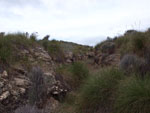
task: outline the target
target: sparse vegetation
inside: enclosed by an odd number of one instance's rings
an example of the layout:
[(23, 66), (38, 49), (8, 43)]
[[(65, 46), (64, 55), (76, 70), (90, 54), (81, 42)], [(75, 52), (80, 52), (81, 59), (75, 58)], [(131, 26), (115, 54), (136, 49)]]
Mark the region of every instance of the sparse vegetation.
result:
[[(29, 72), (27, 77), (29, 77), (31, 82), (28, 92), (29, 101), (30, 105), (28, 105), (18, 108), (14, 113), (53, 113), (51, 110), (45, 111), (45, 107), (48, 102), (47, 101), (48, 96), (46, 96), (49, 87), (48, 94), (52, 96), (50, 87), (55, 85), (54, 89), (54, 96), (58, 94), (57, 90), (60, 86), (60, 92), (63, 91), (63, 84), (66, 88), (65, 97), (60, 95), (61, 98), (63, 98), (58, 107), (54, 113), (150, 113), (150, 50), (149, 52), (150, 44), (150, 31), (142, 32), (137, 31), (133, 30), (128, 30), (125, 34), (114, 39), (108, 38), (107, 40), (97, 44), (94, 49), (88, 46), (84, 46), (72, 43), (54, 40), (48, 40), (50, 36), (46, 35), (43, 40), (38, 40), (35, 34), (28, 35), (25, 33), (18, 33), (8, 34), (0, 33), (0, 61), (1, 65), (6, 64), (20, 63), (21, 65), (25, 65), (26, 69), (30, 69), (32, 66), (29, 61), (30, 60), (37, 64), (37, 63), (45, 68), (42, 70), (47, 70), (49, 71), (51, 67), (45, 67), (44, 63), (54, 67), (53, 68), (52, 73), (48, 73), (45, 79), (42, 71), (40, 67), (35, 67)], [(33, 46), (40, 47), (38, 51), (43, 51), (42, 56), (46, 58), (39, 61), (38, 55), (32, 55), (33, 57), (28, 57), (31, 51)], [(104, 63), (102, 66), (103, 59), (105, 59), (105, 62), (110, 62), (114, 59), (116, 60), (111, 64), (116, 63), (120, 64), (115, 67), (107, 67)], [(20, 73), (27, 74), (23, 69), (19, 69), (14, 71), (17, 72), (12, 74), (12, 78)], [(88, 62), (88, 57), (90, 56), (92, 62), (99, 61), (97, 65)], [(5, 108), (6, 109), (2, 103), (0, 103), (0, 111), (5, 112)], [(25, 50), (24, 56), (18, 52)], [(48, 55), (48, 61), (47, 58), (48, 53), (52, 57), (52, 61)], [(1, 87), (3, 87), (4, 83), (0, 81), (1, 83)], [(51, 74), (56, 74), (56, 76), (51, 77)], [(36, 63), (33, 61), (37, 59), (38, 61)], [(47, 52), (47, 53), (42, 49), (44, 48)], [(10, 74), (9, 70), (6, 74)]]
[(88, 68), (84, 63), (80, 62), (74, 62), (73, 64), (65, 65), (64, 65), (61, 67), (57, 69), (57, 73), (63, 75), (65, 80), (72, 88), (73, 89), (79, 88), (80, 85), (84, 83), (84, 81), (88, 78), (89, 74), (89, 72)]
[(37, 105), (42, 103), (45, 98), (46, 94), (46, 88), (44, 80), (43, 76), (44, 77), (42, 70), (38, 67), (33, 67), (33, 68), (29, 74), (29, 77), (32, 83), (29, 91), (29, 98), (30, 104), (35, 105), (33, 104), (37, 104)]
[(59, 41), (53, 40), (50, 41), (46, 40), (42, 40), (41, 42), (43, 46), (45, 49), (46, 50), (47, 50), (50, 55), (53, 59), (54, 60), (58, 62), (58, 63), (63, 62), (64, 62), (65, 56), (64, 55), (64, 51), (61, 47)]
[(23, 49), (23, 48), (27, 48), (33, 45), (33, 43), (30, 38), (27, 37), (25, 33), (15, 33), (13, 34), (7, 34), (2, 37), (0, 37), (0, 59), (5, 63), (11, 63), (17, 61), (19, 61), (17, 54), (17, 52), (19, 52), (18, 48)]
[(128, 55), (130, 54), (126, 55), (121, 59), (120, 64), (120, 69), (124, 70), (125, 72), (129, 74), (130, 73), (140, 73), (141, 75), (146, 74), (147, 70), (148, 71), (146, 67), (147, 65), (146, 61), (144, 59), (137, 57), (139, 56), (133, 55)]
[(121, 83), (119, 89), (119, 91), (117, 93), (117, 97), (115, 105), (115, 109), (114, 113), (149, 113), (150, 111), (150, 87), (149, 89), (150, 85), (150, 78), (148, 77), (143, 80), (140, 79), (134, 76), (133, 76), (129, 78), (128, 78), (122, 82)]
[(106, 113), (108, 112), (109, 113), (112, 107), (114, 100), (115, 99), (114, 94), (117, 88), (117, 86), (119, 83), (119, 81), (123, 79), (123, 73), (120, 71), (116, 69), (110, 68), (106, 69), (103, 69), (95, 75), (91, 76), (83, 86), (81, 89), (81, 93), (79, 94), (78, 103), (78, 113), (97, 113), (101, 112)]
[(120, 49), (121, 54), (124, 55), (128, 53), (132, 53), (135, 54), (135, 53), (141, 56), (145, 55), (144, 54), (144, 49), (145, 51), (148, 47), (149, 49), (149, 44), (150, 42), (149, 37), (149, 33), (145, 32), (140, 32), (136, 31), (136, 32), (130, 34), (130, 33), (125, 35), (118, 38), (117, 37), (116, 43), (117, 45)]

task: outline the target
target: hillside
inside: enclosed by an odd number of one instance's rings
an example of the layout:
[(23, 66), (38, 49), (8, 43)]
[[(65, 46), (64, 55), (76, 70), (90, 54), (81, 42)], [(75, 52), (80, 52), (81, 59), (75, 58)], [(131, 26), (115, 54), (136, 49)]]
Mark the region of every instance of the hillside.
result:
[(103, 42), (99, 43), (94, 47), (86, 46), (68, 42), (54, 40), (50, 40), (48, 35), (41, 40), (37, 40), (37, 37), (33, 35), (29, 35), (25, 33), (19, 33), (7, 34), (1, 33), (0, 36), (0, 113), (150, 113), (150, 106), (149, 102), (150, 98), (150, 80), (149, 76), (150, 68), (150, 31), (148, 30), (144, 32), (133, 30), (128, 30), (124, 35), (113, 38), (109, 38)]

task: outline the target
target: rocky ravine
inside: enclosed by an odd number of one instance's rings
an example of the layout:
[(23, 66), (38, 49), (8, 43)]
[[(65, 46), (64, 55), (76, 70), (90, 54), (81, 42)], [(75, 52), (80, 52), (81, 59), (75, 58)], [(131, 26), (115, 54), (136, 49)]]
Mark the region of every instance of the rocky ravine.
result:
[[(62, 76), (60, 75), (56, 75), (55, 72), (56, 65), (55, 60), (51, 58), (47, 51), (46, 51), (40, 46), (35, 46), (37, 47), (29, 48), (22, 48), (18, 54), (18, 57), (27, 58), (27, 63), (30, 62), (29, 65), (24, 62), (18, 61), (20, 63), (16, 63), (8, 66), (0, 66), (0, 113), (9, 113), (20, 106), (24, 105), (29, 102), (28, 101), (28, 90), (31, 85), (31, 82), (28, 76), (29, 71), (28, 70), (35, 66), (38, 66), (43, 70), (44, 74), (44, 80), (45, 78), (48, 82), (47, 87), (47, 99), (52, 105), (56, 107), (57, 104), (61, 97), (62, 98), (69, 90), (69, 89)], [(120, 60), (120, 54), (117, 52), (114, 41), (108, 41), (102, 45), (97, 49), (93, 49), (87, 52), (87, 53), (83, 55), (77, 54), (79, 55), (75, 55), (71, 52), (66, 53), (65, 56), (65, 63), (71, 63), (75, 61), (79, 61), (82, 60), (86, 61), (90, 60), (91, 65), (97, 65), (101, 67), (106, 66), (112, 65), (117, 66)]]

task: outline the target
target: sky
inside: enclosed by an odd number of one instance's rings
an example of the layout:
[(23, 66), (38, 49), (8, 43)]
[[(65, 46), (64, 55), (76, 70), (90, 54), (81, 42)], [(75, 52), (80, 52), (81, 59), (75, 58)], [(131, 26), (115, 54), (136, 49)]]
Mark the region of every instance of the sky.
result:
[(50, 35), (52, 39), (60, 40), (69, 41), (81, 44), (90, 45), (94, 45), (106, 39), (107, 36), (112, 37), (122, 35), (126, 30), (130, 29), (141, 30), (145, 30), (150, 27), (150, 0), (0, 0), (0, 32), (27, 32), (31, 33), (34, 32), (38, 32), (38, 38), (41, 39), (46, 35)]

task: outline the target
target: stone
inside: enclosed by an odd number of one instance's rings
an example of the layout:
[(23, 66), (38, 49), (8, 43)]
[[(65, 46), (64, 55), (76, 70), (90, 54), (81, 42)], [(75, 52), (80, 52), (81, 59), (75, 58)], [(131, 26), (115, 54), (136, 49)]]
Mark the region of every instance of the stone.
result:
[(25, 88), (19, 88), (19, 92), (22, 94), (25, 94), (26, 90)]
[(0, 94), (0, 101), (2, 101), (6, 99), (10, 96), (10, 92), (8, 91), (4, 92), (1, 96)]
[(6, 70), (5, 69), (1, 75), (3, 78), (7, 78), (8, 76), (8, 74)]
[(72, 60), (71, 59), (67, 59), (66, 62), (68, 63), (72, 63)]
[(4, 82), (0, 82), (0, 87), (1, 89), (4, 85)]
[(16, 86), (25, 86), (29, 85), (29, 81), (28, 81), (24, 79), (18, 78), (14, 78), (14, 79)]
[(11, 94), (14, 96), (18, 96), (19, 95), (17, 91), (15, 90), (11, 90)]

